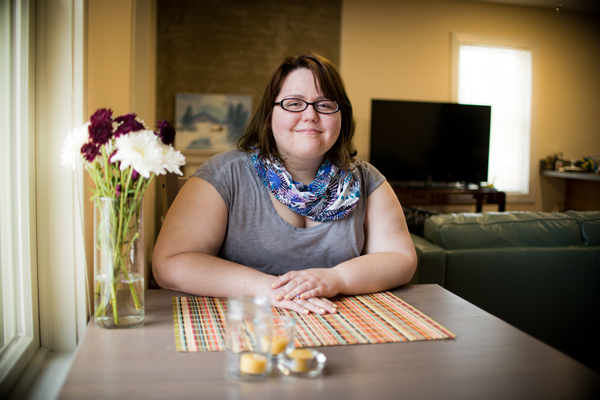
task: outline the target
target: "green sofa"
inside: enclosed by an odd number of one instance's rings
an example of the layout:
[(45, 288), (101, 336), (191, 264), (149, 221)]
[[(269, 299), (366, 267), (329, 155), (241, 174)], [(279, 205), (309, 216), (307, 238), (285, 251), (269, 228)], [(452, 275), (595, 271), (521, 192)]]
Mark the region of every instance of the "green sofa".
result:
[(412, 283), (437, 283), (450, 291), (529, 334), (588, 365), (600, 372), (600, 256), (600, 211), (586, 212), (569, 211), (564, 213), (520, 212), (433, 215), (425, 221), (423, 237), (412, 235), (419, 261)]

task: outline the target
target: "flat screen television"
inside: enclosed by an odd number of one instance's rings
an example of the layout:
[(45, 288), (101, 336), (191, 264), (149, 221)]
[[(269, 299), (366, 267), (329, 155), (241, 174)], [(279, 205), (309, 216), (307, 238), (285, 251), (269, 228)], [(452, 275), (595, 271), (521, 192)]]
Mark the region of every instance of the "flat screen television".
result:
[(469, 105), (444, 103), (386, 100), (372, 100), (370, 162), (385, 175), (389, 183), (401, 186), (460, 186), (480, 183), (487, 180), (489, 151), (491, 106)]

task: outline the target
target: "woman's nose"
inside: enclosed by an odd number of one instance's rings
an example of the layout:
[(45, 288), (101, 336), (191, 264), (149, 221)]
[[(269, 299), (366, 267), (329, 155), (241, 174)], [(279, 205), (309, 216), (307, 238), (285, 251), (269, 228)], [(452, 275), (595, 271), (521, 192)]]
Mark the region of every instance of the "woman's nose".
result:
[(319, 118), (319, 113), (315, 110), (314, 105), (308, 105), (308, 107), (302, 112), (302, 116), (303, 120), (310, 120), (317, 121)]

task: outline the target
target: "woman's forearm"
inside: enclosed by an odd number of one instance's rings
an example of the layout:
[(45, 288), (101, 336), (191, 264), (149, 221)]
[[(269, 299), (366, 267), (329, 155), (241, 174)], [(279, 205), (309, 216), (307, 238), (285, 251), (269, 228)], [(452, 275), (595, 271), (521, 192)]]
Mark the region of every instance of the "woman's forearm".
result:
[(416, 268), (416, 262), (411, 258), (399, 253), (389, 252), (383, 252), (364, 255), (347, 261), (338, 265), (333, 268), (343, 283), (340, 294), (352, 295), (377, 292), (394, 288), (406, 284), (411, 280)]
[(270, 289), (270, 285), (276, 278), (248, 267), (207, 254), (197, 253), (183, 253), (168, 257), (162, 260), (156, 260), (153, 264), (153, 271), (158, 284), (164, 288), (196, 295), (218, 297), (227, 297), (233, 295), (248, 295), (263, 294)]

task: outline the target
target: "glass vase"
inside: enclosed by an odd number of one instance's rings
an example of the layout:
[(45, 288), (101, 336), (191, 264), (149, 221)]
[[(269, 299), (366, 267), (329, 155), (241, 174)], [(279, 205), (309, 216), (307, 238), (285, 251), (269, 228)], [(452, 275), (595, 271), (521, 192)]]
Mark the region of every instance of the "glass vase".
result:
[(132, 198), (125, 199), (99, 198), (95, 200), (94, 231), (94, 287), (95, 321), (98, 326), (111, 329), (128, 328), (143, 326), (145, 309), (144, 304), (143, 253), (141, 236), (142, 228), (141, 223), (142, 199)]

